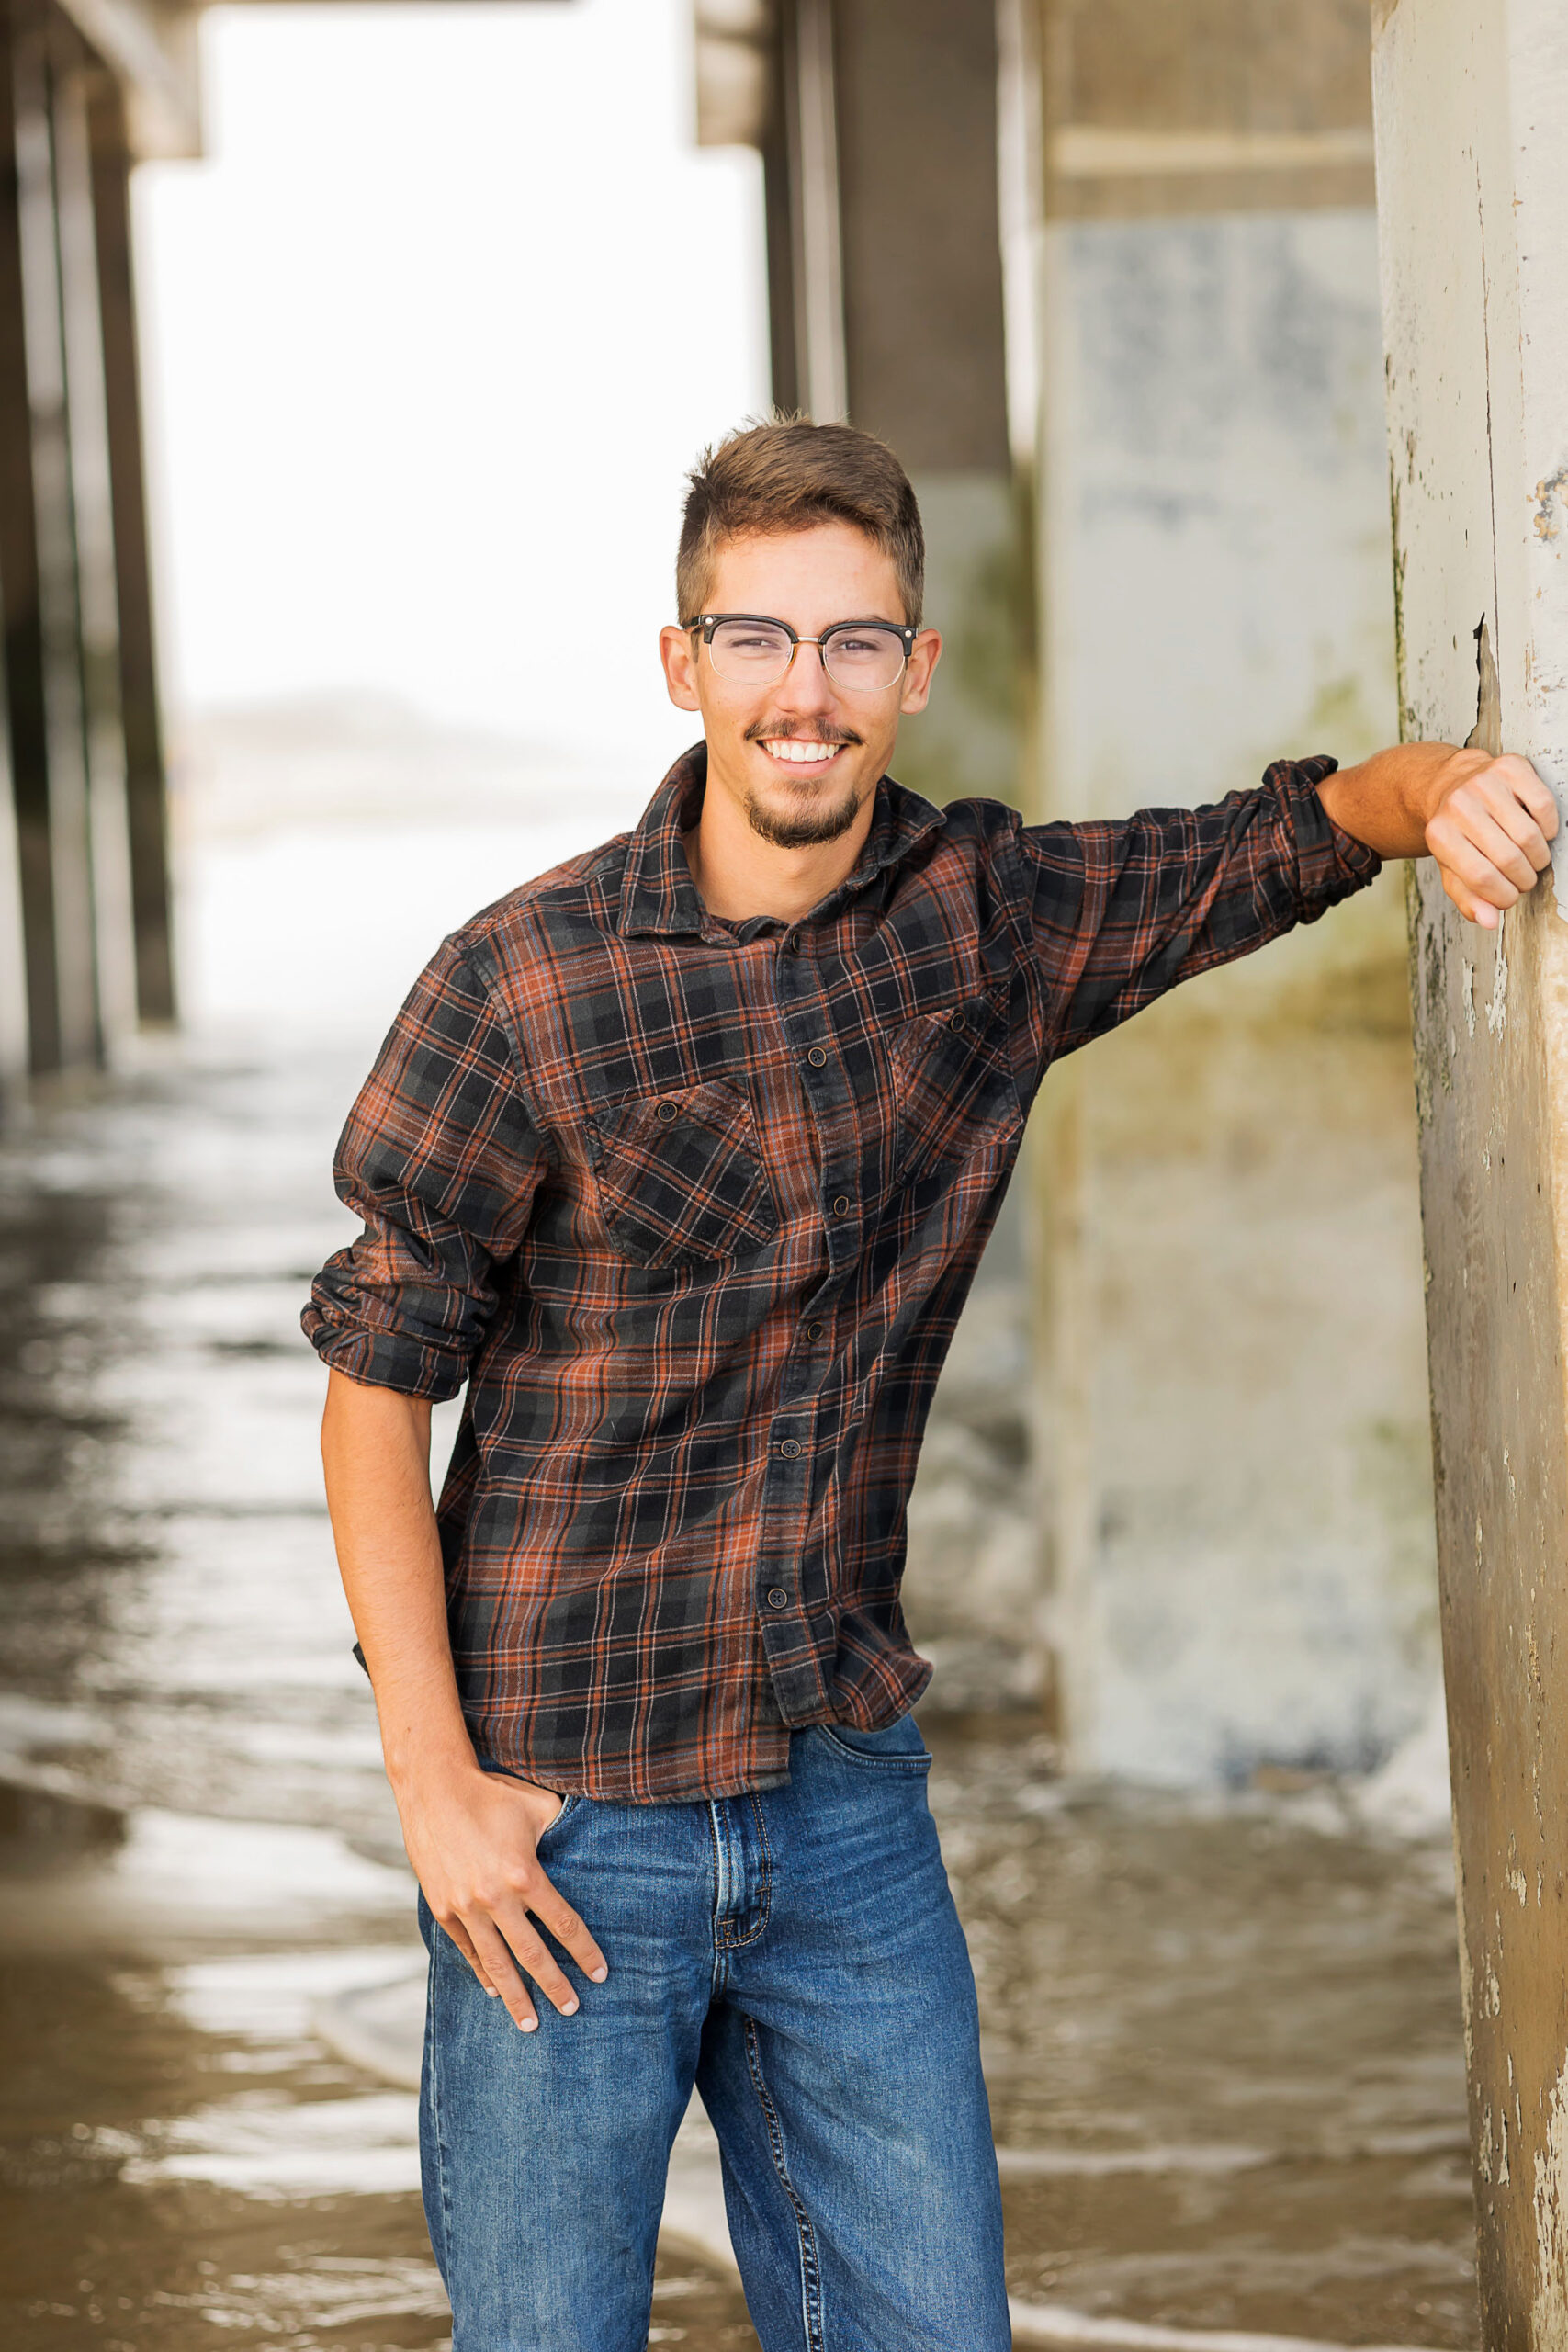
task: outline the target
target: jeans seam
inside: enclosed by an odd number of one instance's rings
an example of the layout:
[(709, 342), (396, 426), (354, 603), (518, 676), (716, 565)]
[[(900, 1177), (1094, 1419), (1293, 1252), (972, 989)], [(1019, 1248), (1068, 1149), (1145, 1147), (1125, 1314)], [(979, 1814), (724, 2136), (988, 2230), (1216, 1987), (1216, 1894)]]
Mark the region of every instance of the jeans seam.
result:
[(712, 1981), (715, 1995), (722, 1989), (728, 1978), (728, 1956), (730, 1947), (726, 1938), (724, 1923), (720, 1916), (719, 1904), (722, 1883), (722, 1857), (720, 1849), (716, 1802), (709, 1799), (705, 1808), (709, 1834), (713, 1874), (711, 1909), (714, 1942), (714, 1962)]
[(812, 2223), (789, 2173), (779, 2118), (762, 2073), (759, 2031), (755, 2019), (746, 2017), (745, 2029), (748, 2070), (764, 2118), (773, 2168), (795, 2218), (800, 2258), (803, 2330), (807, 2352), (824, 2352), (824, 2323), (822, 2283)]
[(439, 2267), (445, 2278), (451, 2273), (451, 2200), (448, 2184), (446, 2140), (437, 2058), (438, 2040), (435, 2030), (436, 1984), (442, 1928), (434, 1922), (427, 1990), (427, 2049), (439, 2207), (441, 2211), (443, 2242)]

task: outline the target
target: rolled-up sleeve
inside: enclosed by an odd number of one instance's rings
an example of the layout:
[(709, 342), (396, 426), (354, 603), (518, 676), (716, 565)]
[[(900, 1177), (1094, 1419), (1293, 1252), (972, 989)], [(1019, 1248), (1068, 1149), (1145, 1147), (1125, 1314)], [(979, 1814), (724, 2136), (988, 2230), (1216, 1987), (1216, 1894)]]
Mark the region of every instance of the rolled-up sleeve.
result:
[(1111, 1029), (1185, 978), (1241, 956), (1299, 923), (1309, 922), (1371, 881), (1380, 870), (1379, 857), (1331, 822), (1316, 787), (1337, 765), (1330, 757), (1272, 763), (1259, 786), (1200, 808), (1148, 808), (1119, 822), (1022, 826), (1019, 834), (1033, 952), (1043, 966), (1052, 1011), (1050, 1052), (1058, 1057)]
[(439, 1401), (458, 1392), (484, 1340), (497, 1300), (497, 1271), (519, 1248), (547, 1160), (520, 1090), (509, 1037), (481, 979), (460, 950), (448, 940), (421, 976), (393, 1026), (343, 1130), (333, 1169), (338, 1197), (365, 1222), (362, 1237), (326, 1261), (301, 1319), (307, 1336), (327, 1363), (355, 1380)]

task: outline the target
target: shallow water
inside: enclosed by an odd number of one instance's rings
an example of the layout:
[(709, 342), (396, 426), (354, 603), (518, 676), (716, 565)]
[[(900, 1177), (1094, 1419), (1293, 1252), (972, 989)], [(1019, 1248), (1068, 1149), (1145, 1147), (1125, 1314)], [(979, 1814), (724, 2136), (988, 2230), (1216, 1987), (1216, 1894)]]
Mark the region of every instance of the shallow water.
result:
[[(412, 1893), (332, 1559), (314, 1446), (321, 1377), (295, 1320), (308, 1275), (348, 1230), (324, 1174), (356, 1062), (282, 1044), (263, 1053), (195, 1048), (96, 1094), (56, 1100), (0, 1152), (0, 1566), (7, 1638), (0, 1692), (0, 1979), (6, 2009), (0, 2337), (10, 2352), (175, 2352), (214, 2345), (434, 2352), (449, 2332), (418, 2208), (412, 2099), (334, 2054), (326, 2005), (408, 1964)], [(1027, 1718), (932, 1720), (933, 1797), (981, 1984), (1016, 2298), (1108, 2317), (1366, 2343), (1462, 2347), (1476, 2342), (1451, 1893), (1443, 1853), (1367, 1838), (1330, 1786), (1192, 1801), (1061, 1783)], [(727, 2277), (682, 2256), (661, 2264), (653, 2340), (706, 2352), (754, 2343)]]

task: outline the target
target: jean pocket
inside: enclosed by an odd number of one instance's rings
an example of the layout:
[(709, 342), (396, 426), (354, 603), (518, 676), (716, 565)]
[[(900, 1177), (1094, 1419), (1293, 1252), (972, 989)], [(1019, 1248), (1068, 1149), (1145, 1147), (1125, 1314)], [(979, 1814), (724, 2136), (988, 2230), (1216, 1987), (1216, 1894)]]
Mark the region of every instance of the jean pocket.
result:
[(583, 1801), (580, 1794), (569, 1793), (562, 1796), (558, 1812), (537, 1834), (536, 1840), (536, 1850), (542, 1849), (546, 1842), (553, 1838), (566, 1821)]
[(840, 1724), (818, 1726), (827, 1741), (843, 1760), (859, 1768), (919, 1775), (928, 1772), (932, 1760), (912, 1715), (906, 1714), (892, 1724), (872, 1732)]
[[(584, 1801), (580, 1793), (568, 1793), (560, 1796), (558, 1811), (536, 1835), (536, 1849), (554, 1835), (575, 1809)], [(543, 1784), (529, 1780), (525, 1774), (487, 1758), (479, 1757), (480, 1769), (493, 1776), (508, 1778), (534, 1789), (539, 1789)]]

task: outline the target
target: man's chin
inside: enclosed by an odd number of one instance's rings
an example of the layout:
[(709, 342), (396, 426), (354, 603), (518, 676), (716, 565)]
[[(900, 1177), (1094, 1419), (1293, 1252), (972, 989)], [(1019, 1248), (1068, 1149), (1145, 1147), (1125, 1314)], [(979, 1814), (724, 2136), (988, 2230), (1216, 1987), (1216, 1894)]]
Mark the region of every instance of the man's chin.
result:
[(852, 785), (803, 788), (752, 789), (747, 796), (746, 813), (752, 831), (769, 843), (784, 849), (823, 845), (840, 839), (853, 827), (863, 802)]
[(854, 776), (840, 781), (835, 775), (807, 783), (784, 776), (750, 785), (746, 796), (746, 813), (753, 832), (773, 845), (790, 849), (827, 844), (842, 837), (853, 826), (865, 799)]

